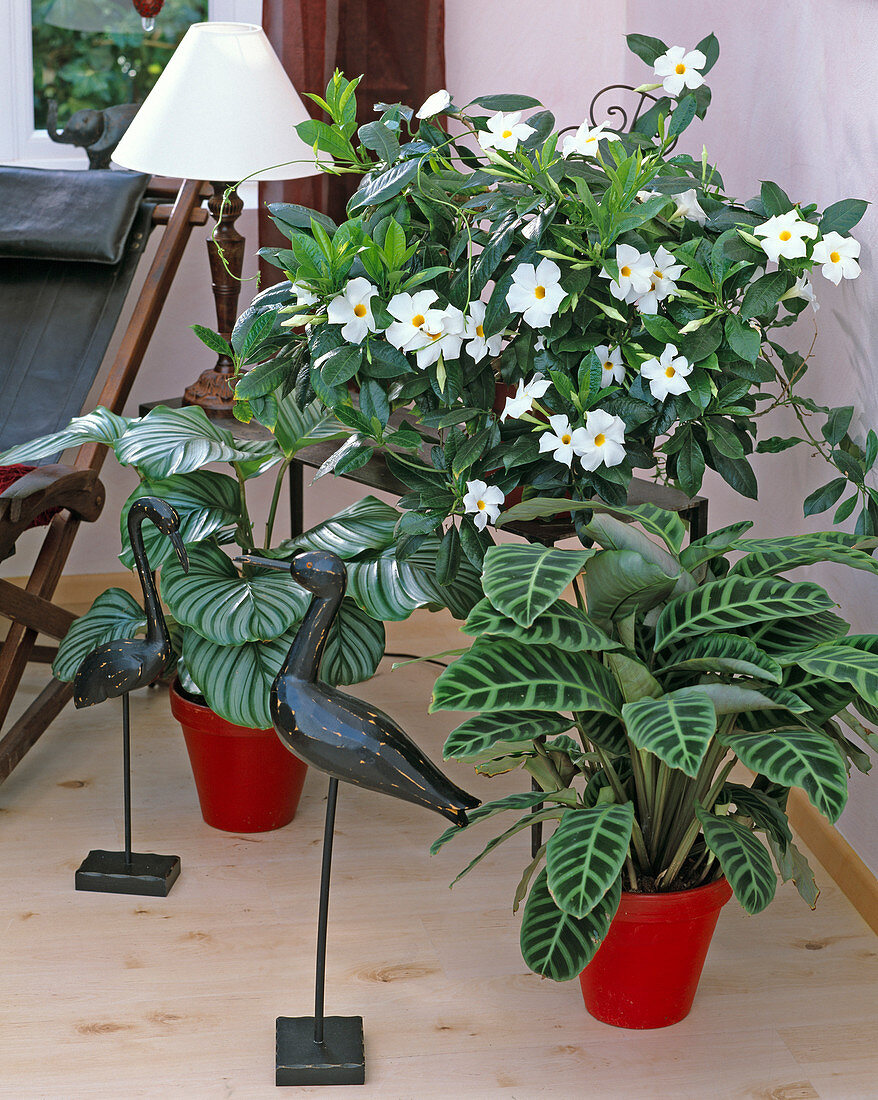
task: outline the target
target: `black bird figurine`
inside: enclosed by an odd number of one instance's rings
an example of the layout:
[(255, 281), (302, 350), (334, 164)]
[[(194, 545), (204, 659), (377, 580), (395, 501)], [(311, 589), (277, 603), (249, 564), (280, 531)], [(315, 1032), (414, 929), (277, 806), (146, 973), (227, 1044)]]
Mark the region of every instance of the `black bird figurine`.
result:
[(80, 890), (166, 896), (180, 872), (180, 857), (131, 852), (131, 813), (129, 691), (153, 683), (160, 675), (172, 656), (172, 646), (160, 604), (154, 576), (146, 556), (141, 527), (147, 518), (170, 539), (184, 570), (188, 572), (188, 557), (179, 532), (180, 520), (175, 509), (160, 498), (146, 496), (135, 501), (128, 513), (127, 526), (137, 571), (143, 592), (147, 626), (146, 637), (114, 640), (98, 647), (82, 660), (73, 681), (75, 707), (84, 708), (111, 698), (122, 697), (123, 738), (123, 787), (125, 852), (91, 851), (76, 873), (75, 886)]
[(325, 957), (332, 842), (339, 779), (432, 809), (461, 827), (467, 825), (467, 813), (481, 802), (455, 785), (427, 758), (396, 722), (382, 711), (317, 679), (320, 662), (346, 587), (346, 571), (342, 559), (330, 552), (302, 551), (290, 563), (245, 555), (237, 559), (245, 564), (290, 571), (292, 577), (314, 596), (270, 692), (270, 707), (275, 730), (293, 754), (330, 776), (325, 828), (318, 929), (315, 1017), (277, 1018), (276, 1085), (363, 1083), (365, 1076), (362, 1017), (324, 1017)]

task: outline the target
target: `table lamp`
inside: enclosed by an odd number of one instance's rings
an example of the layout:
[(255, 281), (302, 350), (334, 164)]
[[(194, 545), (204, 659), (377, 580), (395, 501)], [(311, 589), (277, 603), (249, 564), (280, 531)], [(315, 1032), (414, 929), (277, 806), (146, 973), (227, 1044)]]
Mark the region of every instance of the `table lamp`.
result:
[[(227, 341), (236, 320), (245, 242), (233, 225), (244, 207), (234, 185), (243, 179), (274, 180), (297, 178), (318, 174), (312, 150), (297, 135), (294, 126), (310, 117), (260, 26), (250, 24), (208, 22), (191, 25), (116, 149), (112, 159), (123, 167), (153, 174), (210, 181), (213, 191), (207, 205), (217, 224), (207, 244), (216, 309), (217, 329)], [(234, 368), (230, 358), (221, 353), (215, 366), (186, 388), (183, 400), (217, 414), (230, 414), (234, 398), (228, 382)]]

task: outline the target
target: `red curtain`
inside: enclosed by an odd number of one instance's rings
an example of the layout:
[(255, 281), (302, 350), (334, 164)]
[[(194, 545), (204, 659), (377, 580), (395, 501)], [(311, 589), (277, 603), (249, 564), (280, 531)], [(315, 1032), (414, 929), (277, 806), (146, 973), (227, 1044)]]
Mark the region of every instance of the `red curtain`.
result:
[[(375, 118), (373, 105), (378, 102), (405, 102), (417, 108), (428, 95), (445, 85), (444, 26), (444, 0), (263, 0), (263, 27), (298, 92), (322, 92), (336, 67), (348, 77), (365, 76), (357, 89), (359, 125)], [(337, 221), (344, 220), (345, 205), (356, 186), (356, 177), (323, 175), (303, 180), (260, 184), (259, 238), (261, 247), (286, 243), (265, 212), (265, 203), (279, 201), (294, 202), (326, 212)], [(263, 288), (282, 279), (279, 269), (263, 264)], [(316, 117), (322, 117), (318, 109), (306, 99)]]

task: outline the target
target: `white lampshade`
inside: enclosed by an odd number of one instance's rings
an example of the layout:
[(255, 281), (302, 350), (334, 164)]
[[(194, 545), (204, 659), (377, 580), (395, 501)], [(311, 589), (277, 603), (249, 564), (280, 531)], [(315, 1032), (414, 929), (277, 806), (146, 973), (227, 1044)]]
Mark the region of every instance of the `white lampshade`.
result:
[(248, 177), (270, 181), (317, 175), (313, 152), (296, 134), (294, 126), (310, 117), (260, 26), (250, 24), (210, 22), (191, 25), (113, 154), (113, 160), (123, 167), (153, 174), (233, 183)]

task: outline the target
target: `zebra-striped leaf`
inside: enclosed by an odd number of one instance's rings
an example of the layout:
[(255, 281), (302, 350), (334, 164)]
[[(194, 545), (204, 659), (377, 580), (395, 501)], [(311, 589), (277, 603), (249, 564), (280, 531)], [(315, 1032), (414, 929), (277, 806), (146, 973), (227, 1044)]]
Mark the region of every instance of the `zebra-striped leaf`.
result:
[(440, 709), (486, 711), (548, 710), (595, 710), (618, 716), (622, 702), (618, 687), (610, 673), (594, 659), (583, 653), (572, 653), (550, 646), (532, 648), (512, 639), (497, 637), (478, 638), (468, 652), (443, 670), (434, 687), (431, 712)]
[(448, 759), (465, 759), (481, 755), (499, 741), (508, 742), (528, 741), (540, 736), (551, 736), (565, 732), (571, 727), (571, 720), (561, 715), (537, 711), (505, 712), (478, 714), (468, 719), (449, 734), (443, 749), (443, 758)]
[(837, 640), (843, 637), (850, 628), (849, 624), (831, 612), (823, 611), (817, 614), (753, 624), (744, 628), (745, 635), (771, 656), (775, 657), (781, 665), (794, 662), (798, 654), (824, 642)]
[(104, 643), (132, 637), (144, 631), (147, 625), (146, 615), (136, 599), (128, 592), (119, 588), (110, 588), (97, 597), (88, 611), (76, 619), (59, 645), (58, 652), (52, 667), (53, 676), (64, 682), (72, 681), (83, 659), (96, 648)]
[(363, 682), (374, 675), (383, 656), (385, 647), (385, 625), (364, 613), (352, 599), (345, 597), (340, 604), (338, 613), (331, 626), (320, 668), (320, 677), (331, 684), (349, 685)]
[(735, 548), (744, 551), (746, 555), (731, 567), (730, 573), (752, 578), (784, 572), (790, 569), (826, 561), (832, 561), (874, 573), (878, 570), (878, 561), (865, 551), (878, 544), (878, 539), (861, 537), (843, 532), (817, 532), (807, 534), (769, 539), (739, 540)]
[(500, 635), (514, 638), (530, 645), (554, 645), (569, 651), (602, 651), (620, 648), (620, 643), (615, 641), (578, 609), (560, 600), (553, 604), (528, 627), (524, 627), (496, 610), (487, 599), (483, 599), (473, 608), (461, 630), (468, 635)]
[(734, 752), (745, 765), (776, 783), (789, 787), (794, 786), (802, 788), (816, 808), (833, 822), (837, 820), (847, 800), (847, 776), (842, 756), (831, 739), (824, 733), (804, 727), (790, 727), (750, 733), (737, 733), (721, 736), (719, 740)]
[(675, 651), (671, 660), (661, 668), (661, 672), (680, 671), (701, 671), (739, 674), (780, 683), (782, 672), (781, 666), (776, 660), (760, 650), (756, 644), (743, 636), (724, 633), (716, 633), (693, 639)]
[(73, 418), (66, 428), (56, 433), (23, 443), (0, 454), (0, 463), (7, 465), (32, 462), (42, 459), (54, 457), (65, 450), (89, 442), (105, 443), (111, 447), (133, 422), (101, 406), (83, 416)]
[(777, 880), (768, 851), (750, 828), (728, 818), (716, 817), (696, 804), (696, 815), (701, 824), (707, 846), (715, 855), (737, 899), (747, 913), (756, 914), (766, 907), (772, 899), (776, 890)]
[[(515, 793), (493, 801), (484, 803), (467, 812), (468, 824), (462, 828), (467, 829), (480, 822), (491, 818), (500, 813), (515, 809), (529, 809), (546, 801), (547, 795), (542, 791), (528, 791)], [(452, 838), (459, 835), (462, 831), (461, 827), (453, 824), (441, 834), (432, 844), (430, 848), (430, 853), (435, 854)]]
[(564, 810), (556, 806), (544, 808), (535, 812), (527, 814), (501, 833), (491, 839), (483, 849), (454, 878), (450, 885), (451, 888), (501, 844), (511, 837), (524, 830), (547, 821), (561, 818)]
[(834, 606), (833, 601), (820, 586), (810, 582), (793, 583), (773, 578), (752, 580), (741, 577), (728, 577), (705, 585), (671, 600), (663, 610), (656, 625), (656, 650), (660, 649), (672, 642), (711, 631), (729, 631), (753, 623), (814, 614)]
[(878, 705), (878, 654), (868, 652), (849, 645), (840, 644), (820, 646), (797, 660), (799, 667), (817, 677), (836, 682), (850, 684), (865, 701), (873, 705)]
[(655, 699), (644, 699), (624, 705), (622, 712), (629, 736), (636, 746), (653, 754), (669, 766), (682, 771), (692, 777), (696, 776), (716, 729), (716, 712), (710, 699), (694, 689), (684, 688)]
[(565, 588), (581, 570), (594, 551), (558, 550), (537, 545), (513, 545), (491, 546), (485, 555), (482, 578), (484, 593), (494, 607), (523, 627), (530, 627), (534, 620), (558, 600)]
[[(169, 559), (164, 568), (162, 579), (163, 595), (178, 622), (191, 627), (210, 641), (220, 645), (236, 646), (248, 642), (273, 639), (285, 633), (302, 618), (311, 597), (295, 582), (286, 570), (248, 568), (248, 576), (241, 576), (233, 563), (218, 547), (206, 543), (189, 549), (189, 572), (185, 574), (177, 558)], [(190, 663), (190, 671), (198, 679)]]
[(520, 936), (521, 949), (524, 962), (535, 972), (556, 981), (568, 981), (577, 977), (594, 955), (606, 934), (621, 899), (621, 882), (617, 879), (601, 900), (585, 917), (579, 918), (566, 913), (558, 908), (548, 888), (547, 871), (544, 867), (535, 880), (525, 905)]
[(618, 879), (628, 851), (632, 830), (634, 811), (633, 803), (621, 805), (602, 805), (591, 808), (570, 808), (565, 811), (560, 823), (547, 843), (548, 888), (557, 906), (574, 917), (583, 917), (598, 904), (614, 881)]

